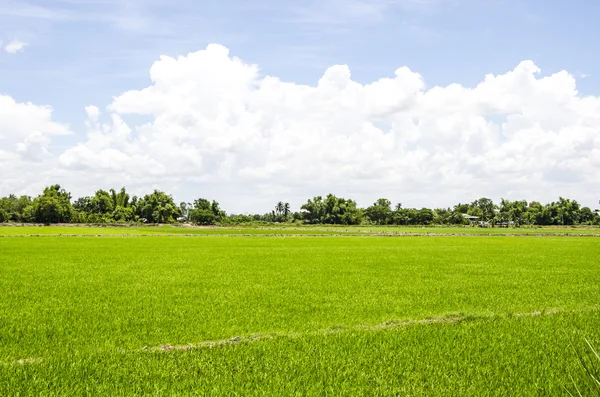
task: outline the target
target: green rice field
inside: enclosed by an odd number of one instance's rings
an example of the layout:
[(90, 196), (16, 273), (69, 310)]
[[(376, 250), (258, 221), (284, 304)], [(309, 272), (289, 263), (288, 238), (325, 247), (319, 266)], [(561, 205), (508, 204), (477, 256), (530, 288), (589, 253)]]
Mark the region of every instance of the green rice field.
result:
[[(30, 227), (0, 227), (0, 355), (0, 396), (129, 396), (134, 395), (303, 396), (548, 396), (576, 394), (576, 384), (585, 395), (589, 378), (575, 353), (587, 354), (585, 340), (600, 347), (600, 238), (572, 234), (597, 234), (595, 229), (521, 229), (518, 234), (535, 233), (531, 236), (459, 236), (450, 234), (500, 233), (516, 234), (515, 229), (452, 229), (329, 227), (261, 229), (156, 227), (152, 228)], [(375, 234), (447, 234), (438, 236), (386, 237)], [(211, 238), (195, 238), (192, 234), (211, 234)]]

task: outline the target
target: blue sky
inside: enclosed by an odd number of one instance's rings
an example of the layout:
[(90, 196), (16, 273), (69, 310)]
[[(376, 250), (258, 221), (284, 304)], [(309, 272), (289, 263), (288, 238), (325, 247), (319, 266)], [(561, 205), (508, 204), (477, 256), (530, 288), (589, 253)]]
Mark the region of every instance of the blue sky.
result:
[[(82, 0), (34, 1), (0, 0), (0, 39), (4, 46), (16, 41), (26, 44), (19, 52), (0, 51), (0, 94), (11, 97), (17, 102), (52, 106), (52, 120), (69, 125), (70, 136), (55, 138), (48, 149), (58, 157), (62, 149), (83, 141), (86, 135), (86, 105), (96, 105), (102, 113), (122, 92), (149, 87), (149, 67), (163, 55), (175, 57), (205, 49), (209, 43), (219, 43), (245, 63), (258, 65), (260, 76), (270, 75), (295, 84), (315, 85), (331, 65), (349, 65), (353, 81), (364, 84), (386, 77), (393, 77), (396, 69), (405, 65), (423, 77), (426, 90), (438, 85), (443, 87), (453, 84), (474, 88), (488, 74), (500, 75), (511, 71), (524, 60), (532, 60), (546, 77), (566, 69), (575, 80), (580, 97), (600, 95), (600, 57), (598, 50), (600, 2), (580, 0), (571, 1), (511, 0), (396, 0), (248, 1)], [(126, 121), (134, 123), (148, 115), (121, 114)]]
[(600, 53), (596, 50), (600, 29), (597, 19), (600, 14), (600, 2), (589, 0), (563, 1), (519, 0), (457, 0), (251, 1), (75, 0), (53, 1), (24, 1), (0, 0), (0, 36), (6, 41), (17, 38), (28, 43), (26, 51), (16, 56), (3, 56), (0, 62), (0, 90), (19, 100), (53, 104), (58, 119), (77, 125), (81, 124), (84, 116), (81, 104), (93, 103), (104, 107), (117, 92), (148, 85), (148, 67), (163, 54), (176, 56), (204, 48), (210, 43), (221, 43), (247, 62), (258, 64), (262, 72), (299, 83), (314, 84), (329, 65), (349, 64), (355, 81), (366, 82), (392, 74), (397, 67), (407, 66), (423, 75), (428, 85), (446, 85), (454, 82), (473, 87), (486, 73), (500, 73), (512, 68), (522, 60), (531, 59), (547, 74), (565, 69), (586, 78), (578, 82), (578, 89), (585, 94), (599, 94), (600, 88)]

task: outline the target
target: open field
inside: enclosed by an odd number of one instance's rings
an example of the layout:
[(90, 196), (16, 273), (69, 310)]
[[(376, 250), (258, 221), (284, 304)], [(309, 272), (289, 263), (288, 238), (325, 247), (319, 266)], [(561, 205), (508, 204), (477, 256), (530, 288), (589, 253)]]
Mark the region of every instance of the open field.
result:
[(9, 226), (0, 224), (0, 236), (29, 235), (189, 235), (390, 235), (433, 234), (456, 235), (470, 234), (479, 235), (600, 235), (600, 228), (586, 226), (568, 227), (537, 227), (503, 228), (456, 227), (434, 226), (428, 227), (406, 226), (362, 226), (284, 225), (277, 225), (262, 227), (196, 227), (176, 225), (145, 226), (141, 225), (127, 226), (101, 226), (67, 225), (37, 226), (28, 225), (22, 226)]
[[(600, 346), (600, 239), (593, 237), (492, 237), (392, 238), (363, 236), (327, 237), (229, 237), (195, 238), (163, 236), (122, 238), (118, 236), (69, 238), (50, 236), (43, 238), (0, 238), (0, 395), (349, 395), (565, 395), (564, 386), (571, 387), (570, 375), (580, 382), (584, 377), (568, 341), (580, 344), (583, 337)], [(0, 232), (18, 230), (27, 228), (5, 227)]]

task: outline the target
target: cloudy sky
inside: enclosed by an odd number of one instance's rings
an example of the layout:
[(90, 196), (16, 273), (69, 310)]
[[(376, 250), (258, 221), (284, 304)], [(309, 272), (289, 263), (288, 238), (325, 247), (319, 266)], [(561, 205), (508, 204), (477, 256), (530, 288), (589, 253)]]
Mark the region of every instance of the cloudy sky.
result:
[(280, 199), (297, 208), (311, 196), (331, 193), (355, 199), (365, 207), (381, 196), (408, 206), (448, 206), (482, 197), (552, 201), (563, 195), (597, 209), (600, 192), (600, 58), (598, 49), (600, 2), (591, 0), (308, 0), (304, 1), (240, 0), (205, 1), (179, 0), (0, 0), (0, 197), (10, 193), (36, 195), (45, 185), (59, 183), (76, 197), (123, 185), (138, 195), (156, 188), (172, 193), (178, 202), (203, 197), (218, 200), (228, 212), (266, 212)]

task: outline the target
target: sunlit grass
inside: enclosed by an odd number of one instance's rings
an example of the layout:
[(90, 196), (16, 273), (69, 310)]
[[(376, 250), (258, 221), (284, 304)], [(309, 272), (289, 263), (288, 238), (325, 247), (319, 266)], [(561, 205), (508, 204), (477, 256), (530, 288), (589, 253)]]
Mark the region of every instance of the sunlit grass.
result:
[[(456, 237), (433, 238), (339, 237), (216, 237), (208, 238), (154, 237), (48, 238), (0, 238), (0, 395), (130, 395), (134, 394), (297, 395), (553, 395), (563, 392), (578, 364), (575, 356), (565, 346), (570, 336), (586, 335), (597, 346), (600, 326), (600, 245), (596, 238), (562, 237)], [(240, 337), (234, 343), (162, 352), (160, 347), (194, 345)]]

